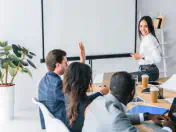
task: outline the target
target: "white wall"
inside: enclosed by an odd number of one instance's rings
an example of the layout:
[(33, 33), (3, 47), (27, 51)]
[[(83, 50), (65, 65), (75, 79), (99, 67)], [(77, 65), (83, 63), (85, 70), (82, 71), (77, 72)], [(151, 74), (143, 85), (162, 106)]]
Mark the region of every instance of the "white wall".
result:
[[(33, 60), (33, 61), (37, 67), (37, 70), (31, 68), (30, 71), (31, 70), (33, 74), (33, 78), (32, 79), (27, 75), (18, 73), (17, 76), (14, 81), (16, 89), (15, 90), (15, 110), (18, 111), (20, 110), (33, 108), (36, 106), (31, 103), (31, 98), (36, 95), (36, 90), (37, 92), (36, 86), (38, 82), (47, 71), (45, 64), (41, 64), (40, 61), (41, 56), (42, 58), (42, 54), (41, 27), (41, 9), (40, 0), (0, 0), (0, 40), (8, 40), (10, 44), (11, 43), (14, 43), (22, 45), (26, 47), (36, 54), (37, 55)], [(121, 70), (133, 71), (137, 69), (137, 65), (135, 61), (134, 61), (130, 58), (118, 58), (120, 59), (101, 60), (97, 60), (93, 61), (93, 72), (101, 73), (102, 72), (109, 72)]]
[(36, 85), (39, 79), (44, 75), (47, 70), (46, 69), (45, 64), (40, 64), (40, 59), (42, 55), (41, 45), (41, 15), (40, 0), (0, 0), (0, 19), (1, 17), (0, 24), (0, 40), (8, 40), (10, 44), (11, 43), (19, 44), (29, 49), (37, 55), (33, 60), (34, 64), (37, 66), (37, 70), (36, 70), (32, 68), (30, 69), (33, 74), (33, 78), (32, 79), (27, 75), (19, 73), (18, 72), (17, 76), (14, 81), (15, 85), (15, 109), (17, 110), (30, 108), (34, 106), (31, 102), (31, 97), (35, 96), (36, 90)]
[(138, 0), (138, 15), (140, 11), (143, 17), (143, 15), (148, 15), (152, 17), (153, 18), (155, 18), (160, 15), (160, 13), (165, 16), (164, 31), (164, 38), (166, 42), (170, 41), (174, 41), (173, 42), (167, 45), (165, 45), (166, 56), (172, 56), (166, 60), (168, 72), (169, 77), (170, 76), (174, 73), (176, 73), (176, 59), (175, 55), (176, 47), (176, 27), (175, 22), (176, 24), (176, 7), (175, 9), (176, 1), (174, 0)]

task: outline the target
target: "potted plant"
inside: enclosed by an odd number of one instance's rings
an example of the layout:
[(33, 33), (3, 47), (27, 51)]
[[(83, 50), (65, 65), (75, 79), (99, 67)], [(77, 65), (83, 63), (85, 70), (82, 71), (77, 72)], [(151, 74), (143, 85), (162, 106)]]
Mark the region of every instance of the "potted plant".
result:
[(0, 123), (3, 123), (13, 119), (14, 115), (14, 79), (19, 71), (23, 73), (27, 73), (28, 75), (32, 77), (32, 72), (31, 74), (30, 70), (26, 67), (31, 66), (34, 68), (36, 68), (36, 66), (32, 63), (31, 59), (36, 55), (27, 49), (26, 48), (16, 44), (8, 45), (8, 42), (6, 41), (0, 41)]

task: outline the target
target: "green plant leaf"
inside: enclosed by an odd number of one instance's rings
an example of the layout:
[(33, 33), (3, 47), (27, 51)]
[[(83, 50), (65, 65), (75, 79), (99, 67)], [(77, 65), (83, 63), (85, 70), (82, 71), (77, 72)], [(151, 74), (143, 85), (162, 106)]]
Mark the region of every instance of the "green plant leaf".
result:
[(21, 57), (21, 55), (22, 54), (18, 53), (18, 51), (22, 51), (21, 47), (18, 46), (14, 44), (12, 44), (12, 48), (14, 53), (17, 57)]
[(19, 61), (12, 61), (15, 66), (18, 66), (19, 63), (19, 67), (23, 68), (23, 67), (22, 63), (21, 65)]
[(19, 58), (16, 56), (12, 54), (10, 54), (7, 56), (11, 59), (9, 60), (15, 61), (19, 61)]
[(22, 64), (24, 66), (28, 66), (28, 63), (24, 61), (20, 60), (20, 64)]
[(21, 51), (22, 49), (22, 48), (18, 43), (18, 47), (20, 48)]
[(0, 79), (3, 80), (4, 74), (0, 69)]
[(4, 77), (3, 76), (3, 74), (0, 69), (0, 78)]
[(7, 46), (4, 48), (4, 52), (5, 50), (6, 52), (12, 49), (12, 46)]
[(2, 68), (5, 69), (8, 67), (8, 62), (3, 62)]
[(0, 41), (0, 47), (6, 47), (8, 45), (8, 41)]
[(37, 69), (35, 65), (29, 60), (27, 58), (27, 62), (34, 68)]
[(22, 47), (22, 50), (25, 55), (28, 55), (28, 50), (26, 48)]
[(0, 67), (2, 67), (3, 63), (3, 59), (1, 57), (0, 59)]
[(33, 56), (28, 54), (27, 56), (31, 59), (33, 58)]
[(5, 69), (8, 67), (9, 63), (10, 62), (12, 61), (8, 58), (4, 58), (6, 59), (3, 59), (2, 63), (2, 67), (0, 68)]
[(9, 66), (12, 68), (16, 68), (17, 67), (16, 64), (15, 66), (13, 62), (9, 62)]
[(0, 71), (1, 73), (1, 77), (0, 78), (3, 79), (4, 75), (6, 72), (6, 70), (5, 69), (1, 69)]
[(16, 66), (18, 66), (19, 61), (12, 61), (12, 63)]
[(24, 51), (18, 51), (19, 54), (24, 55), (26, 55), (22, 52)]
[(10, 58), (5, 58), (4, 60), (3, 58), (3, 63), (5, 62), (9, 62), (7, 63), (11, 62)]
[(29, 52), (30, 55), (36, 56), (37, 55), (32, 52)]
[(0, 52), (0, 56), (3, 57), (1, 56), (8, 55), (9, 54), (8, 50), (7, 52)]
[(28, 73), (29, 76), (32, 77), (32, 73), (26, 68), (22, 68), (22, 72)]
[(12, 77), (15, 75), (15, 72), (17, 68), (13, 68), (9, 66), (8, 69), (9, 72)]

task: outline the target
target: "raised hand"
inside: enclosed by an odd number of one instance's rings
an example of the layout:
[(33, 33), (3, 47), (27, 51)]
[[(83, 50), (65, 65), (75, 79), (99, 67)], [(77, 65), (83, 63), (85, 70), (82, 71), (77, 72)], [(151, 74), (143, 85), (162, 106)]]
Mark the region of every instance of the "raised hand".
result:
[(83, 42), (79, 42), (80, 56), (80, 61), (81, 63), (85, 63), (86, 58), (85, 53), (85, 49), (83, 44), (81, 43)]

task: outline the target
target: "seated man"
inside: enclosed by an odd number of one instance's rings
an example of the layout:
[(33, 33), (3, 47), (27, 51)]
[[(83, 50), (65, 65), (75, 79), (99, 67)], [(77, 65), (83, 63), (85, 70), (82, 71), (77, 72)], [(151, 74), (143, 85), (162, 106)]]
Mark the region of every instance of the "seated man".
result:
[[(62, 81), (60, 75), (63, 75), (68, 65), (67, 59), (66, 56), (66, 52), (62, 50), (58, 49), (53, 49), (55, 50), (50, 51), (47, 56), (46, 59), (46, 64), (49, 72), (47, 72), (43, 78), (41, 80), (39, 84), (38, 93), (38, 98), (41, 103), (43, 103), (54, 116), (62, 121), (67, 125), (66, 112), (65, 104), (64, 95), (62, 91), (62, 86), (63, 88)], [(85, 61), (85, 52), (84, 47), (82, 43), (79, 43), (80, 53), (80, 60), (83, 64)], [(45, 124), (42, 112), (40, 111), (40, 117), (41, 125), (42, 129), (45, 129)]]
[(135, 132), (139, 131), (131, 124), (138, 124), (143, 121), (148, 120), (153, 120), (156, 124), (161, 124), (161, 120), (167, 120), (164, 124), (164, 126), (161, 130), (161, 132), (165, 132), (169, 131), (170, 132), (175, 131), (175, 127), (172, 121), (167, 121), (168, 117), (163, 116), (159, 115), (153, 115), (148, 113), (140, 114), (126, 114), (126, 105), (133, 99), (135, 92), (135, 82), (130, 74), (126, 72), (117, 72), (112, 76), (110, 84), (110, 93), (107, 95), (103, 97), (103, 96), (97, 98), (91, 103), (89, 107), (87, 107), (87, 112), (85, 113), (85, 117), (83, 129), (83, 132)]

